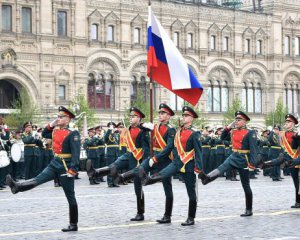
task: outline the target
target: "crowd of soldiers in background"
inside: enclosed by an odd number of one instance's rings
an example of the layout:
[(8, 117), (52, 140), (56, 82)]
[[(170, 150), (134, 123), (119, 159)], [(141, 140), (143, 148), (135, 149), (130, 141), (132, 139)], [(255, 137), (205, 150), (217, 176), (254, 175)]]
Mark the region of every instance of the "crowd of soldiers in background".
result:
[[(0, 151), (6, 151), (10, 157), (10, 149), (13, 144), (18, 144), (22, 152), (22, 158), (17, 162), (11, 160), (8, 166), (0, 168), (0, 190), (5, 189), (5, 177), (9, 172), (15, 180), (26, 179), (30, 179), (38, 175), (48, 164), (53, 159), (52, 144), (50, 139), (43, 139), (41, 135), (42, 129), (33, 124), (31, 129), (24, 128), (20, 131), (12, 131), (5, 125), (4, 120), (0, 118), (0, 134), (1, 138)], [(117, 124), (111, 122), (104, 126), (98, 126), (88, 129), (88, 136), (85, 138), (81, 138), (82, 147), (81, 152), (81, 170), (85, 170), (85, 163), (86, 159), (91, 159), (94, 167), (98, 168), (110, 165), (120, 156), (127, 151), (125, 142), (122, 135), (124, 124), (121, 122)], [(231, 142), (222, 140), (220, 137), (224, 127), (214, 127), (206, 126), (201, 131), (201, 135), (204, 170), (205, 174), (215, 169), (224, 162), (225, 159), (232, 153)], [(279, 132), (282, 128), (278, 125), (257, 133), (258, 137), (258, 154), (260, 154), (263, 161), (266, 161), (277, 158), (282, 151), (279, 141)], [(276, 166), (271, 169), (263, 169), (263, 175), (271, 177), (273, 181), (282, 181), (280, 166)], [(238, 181), (236, 169), (226, 172), (223, 177), (227, 180)], [(107, 183), (108, 187), (119, 187), (119, 183), (109, 175), (107, 178)], [(102, 178), (97, 179), (89, 179), (90, 185), (95, 185), (106, 181)], [(251, 173), (250, 178), (255, 180), (259, 170), (257, 169)], [(283, 169), (283, 175), (290, 175), (289, 169)], [(54, 182), (55, 186), (59, 188), (60, 184), (57, 177)], [(179, 172), (174, 178), (183, 181)], [(128, 185), (127, 181), (121, 184)]]

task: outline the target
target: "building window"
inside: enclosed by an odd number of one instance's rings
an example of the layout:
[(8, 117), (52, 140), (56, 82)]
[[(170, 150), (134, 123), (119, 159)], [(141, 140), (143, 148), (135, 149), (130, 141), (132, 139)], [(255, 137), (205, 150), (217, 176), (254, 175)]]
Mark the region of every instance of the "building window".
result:
[(110, 25), (109, 25), (107, 29), (107, 41), (110, 42), (114, 42), (114, 26)]
[(210, 38), (210, 50), (216, 50), (216, 36), (214, 35), (213, 34)]
[(223, 38), (223, 50), (224, 52), (228, 52), (229, 50), (229, 36), (228, 38), (227, 36)]
[(64, 85), (59, 85), (59, 100), (66, 100), (66, 86)]
[(94, 74), (89, 74), (88, 91), (88, 99), (89, 105), (91, 108), (98, 109), (114, 109), (114, 93), (113, 80), (113, 76), (111, 73), (108, 78), (109, 79), (105, 79), (103, 74), (98, 75), (100, 76), (96, 80)]
[(248, 112), (253, 113), (261, 113), (262, 111), (262, 92), (260, 84), (258, 84), (256, 88), (255, 88), (253, 83), (250, 83), (248, 87), (246, 84), (245, 82), (242, 91), (242, 105), (244, 109)]
[(295, 37), (295, 56), (300, 56), (300, 37)]
[(136, 44), (140, 44), (140, 28), (135, 28), (134, 31), (134, 43)]
[(12, 7), (9, 5), (2, 5), (2, 30), (5, 31), (12, 31)]
[(245, 52), (246, 54), (250, 54), (251, 44), (251, 43), (250, 39), (245, 39)]
[(293, 113), (295, 114), (300, 112), (300, 92), (299, 87), (298, 85), (292, 86), (294, 85), (290, 85), (284, 84), (284, 88), (283, 101), (284, 107), (286, 107), (288, 108), (288, 112)]
[(91, 29), (91, 39), (94, 40), (98, 40), (98, 25), (96, 24), (92, 24)]
[(181, 111), (183, 106), (184, 106), (184, 100), (176, 95), (172, 92), (170, 92), (170, 105), (171, 109), (172, 109), (176, 111)]
[(173, 41), (176, 47), (179, 47), (179, 32), (174, 32), (173, 37)]
[(67, 36), (67, 12), (63, 11), (58, 11), (57, 16), (57, 32), (58, 36)]
[(207, 90), (207, 111), (216, 112), (224, 112), (228, 110), (228, 98), (229, 94), (228, 85), (226, 81), (223, 82), (223, 84), (219, 83), (221, 82), (217, 80), (213, 85), (211, 80), (210, 82), (209, 80), (209, 86)]
[(130, 96), (131, 104), (137, 100), (137, 89), (138, 83), (137, 85), (137, 80), (136, 76), (132, 76), (132, 80), (130, 92)]
[(193, 34), (192, 33), (188, 33), (187, 36), (187, 47), (192, 49), (193, 47)]
[(257, 40), (256, 45), (256, 54), (261, 55), (262, 53), (262, 40)]
[(288, 56), (290, 55), (290, 37), (289, 36), (285, 36), (284, 45), (284, 54)]
[(32, 31), (32, 21), (31, 8), (23, 7), (22, 8), (22, 32), (25, 33), (31, 33)]

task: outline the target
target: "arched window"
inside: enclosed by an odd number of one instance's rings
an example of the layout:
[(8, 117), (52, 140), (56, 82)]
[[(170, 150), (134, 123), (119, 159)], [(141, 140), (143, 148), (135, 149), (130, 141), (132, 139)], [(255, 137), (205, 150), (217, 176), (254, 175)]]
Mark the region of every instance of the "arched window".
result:
[(209, 83), (207, 90), (207, 104), (206, 109), (207, 111), (216, 112), (225, 112), (228, 110), (229, 100), (229, 90), (228, 83), (229, 77), (227, 73), (227, 72), (222, 69), (214, 69), (209, 75), (210, 80), (208, 81)]
[(289, 73), (286, 78), (285, 80), (283, 96), (283, 103), (284, 107), (287, 107), (289, 112), (292, 113), (296, 114), (297, 112), (299, 115), (300, 111), (300, 91), (298, 83), (299, 83), (300, 79), (297, 73)]
[(114, 42), (115, 40), (115, 38), (114, 33), (115, 35), (114, 31), (114, 27), (113, 25), (109, 25), (107, 28), (107, 41), (110, 42)]
[(262, 94), (261, 85), (258, 83), (256, 87), (255, 87), (253, 83), (249, 83), (247, 87), (247, 85), (245, 82), (242, 91), (242, 106), (247, 112), (254, 113), (261, 113), (262, 111)]
[(140, 28), (135, 28), (134, 31), (134, 43), (136, 44), (140, 44), (141, 42), (141, 38), (140, 34), (141, 36), (141, 32)]
[(132, 76), (132, 81), (131, 86), (130, 93), (131, 105), (135, 100), (136, 102), (137, 94), (137, 80), (136, 76)]
[(98, 40), (98, 25), (96, 24), (92, 24), (91, 29), (91, 39), (94, 40)]
[(88, 91), (88, 95), (89, 105), (91, 108), (100, 109), (114, 109), (114, 97), (113, 76), (111, 73), (108, 78), (109, 79), (105, 79), (104, 75), (100, 73), (97, 79), (95, 79), (95, 74), (89, 74)]

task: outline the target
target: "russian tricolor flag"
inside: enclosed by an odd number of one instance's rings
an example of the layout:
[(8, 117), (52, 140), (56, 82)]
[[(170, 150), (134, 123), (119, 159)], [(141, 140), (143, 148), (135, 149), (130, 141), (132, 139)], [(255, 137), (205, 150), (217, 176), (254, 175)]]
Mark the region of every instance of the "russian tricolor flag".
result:
[[(188, 66), (183, 57), (173, 42), (164, 30), (159, 22), (152, 12), (151, 10), (151, 6), (149, 6), (148, 27), (148, 39), (147, 52), (148, 56), (147, 71), (147, 75), (155, 81), (185, 100), (195, 106), (198, 102), (202, 94), (203, 90), (202, 86)], [(152, 72), (150, 75), (150, 68)]]

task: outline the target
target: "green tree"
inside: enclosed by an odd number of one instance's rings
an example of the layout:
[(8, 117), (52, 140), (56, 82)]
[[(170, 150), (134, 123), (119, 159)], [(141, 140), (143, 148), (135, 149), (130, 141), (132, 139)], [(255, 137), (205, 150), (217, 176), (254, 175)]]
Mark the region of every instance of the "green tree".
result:
[(266, 126), (272, 126), (275, 124), (279, 124), (281, 127), (285, 121), (285, 116), (288, 112), (288, 108), (283, 106), (282, 98), (279, 98), (277, 101), (275, 110), (272, 111), (267, 114), (265, 118), (265, 122)]
[(24, 123), (28, 121), (32, 121), (34, 123), (38, 120), (40, 115), (40, 111), (37, 105), (36, 105), (28, 94), (26, 90), (27, 89), (22, 88), (19, 93), (19, 98), (18, 98), (13, 102), (12, 103), (12, 113), (5, 117), (5, 121), (8, 126), (13, 129), (21, 129)]
[(245, 111), (243, 107), (242, 106), (241, 100), (238, 98), (234, 98), (232, 103), (228, 109), (223, 115), (223, 122), (221, 122), (225, 125), (227, 125), (232, 122), (235, 116), (235, 112), (240, 110), (244, 112)]
[[(90, 108), (85, 95), (80, 91), (78, 92), (70, 102), (70, 108), (77, 116), (81, 114), (81, 113), (85, 112), (85, 113), (87, 120), (87, 125), (88, 127), (92, 127), (94, 124), (96, 120), (95, 117), (95, 110)], [(80, 129), (82, 129), (84, 121), (83, 114), (82, 115), (76, 122), (77, 127)]]

